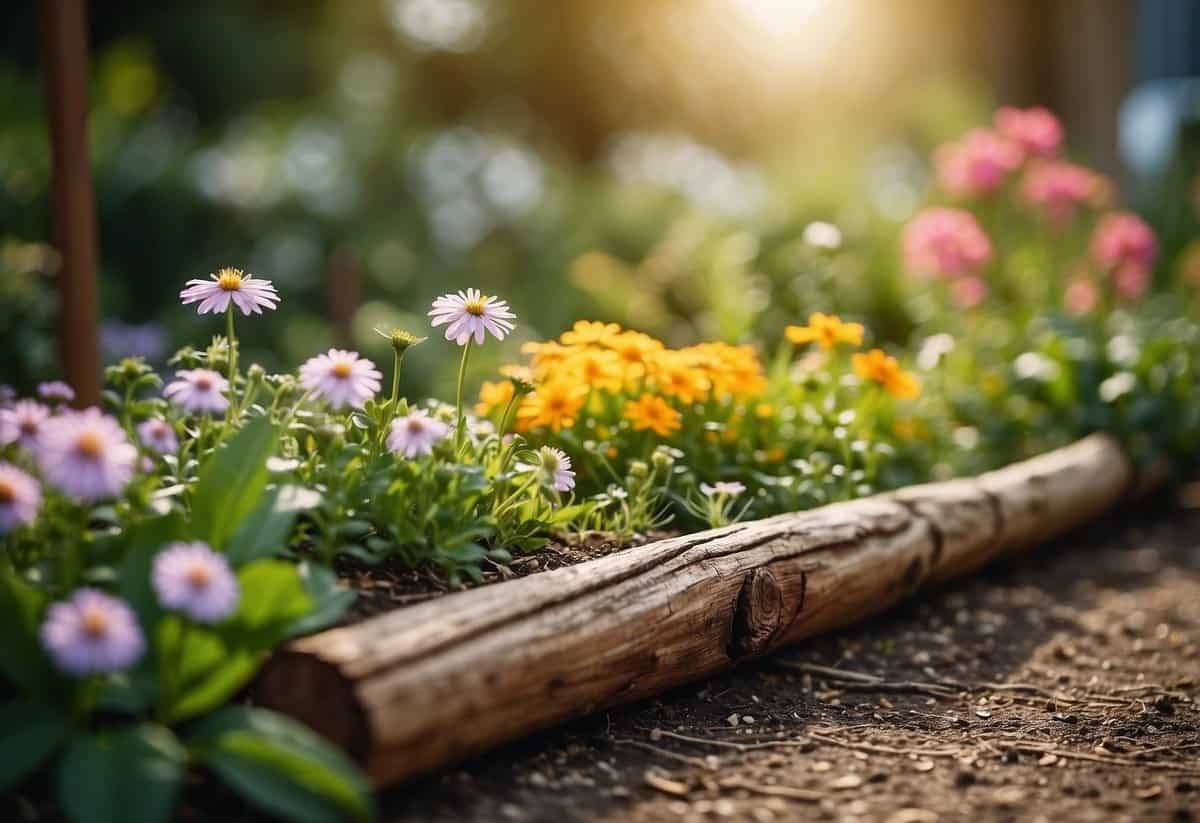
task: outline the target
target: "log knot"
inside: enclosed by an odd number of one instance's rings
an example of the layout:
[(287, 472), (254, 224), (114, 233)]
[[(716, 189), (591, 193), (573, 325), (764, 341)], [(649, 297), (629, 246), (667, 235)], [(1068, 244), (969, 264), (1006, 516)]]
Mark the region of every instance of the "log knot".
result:
[(759, 568), (747, 573), (740, 588), (734, 610), (727, 653), (730, 658), (735, 660), (764, 653), (782, 629), (786, 607), (784, 593), (774, 574), (768, 568)]

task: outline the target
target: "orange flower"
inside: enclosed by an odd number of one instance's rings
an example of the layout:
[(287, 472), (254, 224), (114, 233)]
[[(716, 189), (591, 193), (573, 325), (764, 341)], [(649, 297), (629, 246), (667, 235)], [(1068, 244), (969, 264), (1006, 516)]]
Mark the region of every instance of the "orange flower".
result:
[(789, 325), (785, 331), (788, 340), (797, 345), (801, 345), (816, 342), (822, 350), (828, 351), (833, 349), (840, 343), (847, 343), (857, 347), (862, 344), (865, 329), (863, 325), (858, 323), (845, 323), (837, 315), (827, 315), (818, 312), (810, 315), (808, 326)]
[(852, 356), (852, 365), (857, 375), (862, 379), (879, 384), (890, 394), (899, 399), (914, 399), (919, 396), (921, 389), (919, 379), (913, 374), (903, 371), (895, 358), (887, 355), (881, 349), (874, 349), (866, 353), (857, 353)]
[(624, 412), (624, 417), (629, 420), (636, 431), (650, 430), (661, 437), (667, 437), (681, 428), (681, 414), (656, 395), (643, 394), (638, 400), (627, 403)]
[(621, 327), (617, 324), (582, 320), (574, 323), (571, 330), (563, 333), (560, 338), (562, 343), (569, 346), (608, 345), (621, 333)]
[(584, 384), (591, 389), (616, 393), (624, 387), (622, 361), (614, 352), (603, 349), (593, 349), (589, 348), (577, 351), (567, 358), (561, 366), (563, 375), (570, 375), (570, 379)]
[(518, 411), (518, 428), (522, 431), (546, 426), (556, 433), (573, 425), (587, 395), (587, 387), (563, 381), (553, 381), (539, 386), (534, 392), (527, 396)]
[(638, 380), (646, 374), (646, 366), (649, 356), (663, 349), (663, 344), (646, 334), (632, 331), (625, 331), (612, 338), (608, 345), (616, 352), (624, 365), (627, 379), (632, 380)]
[(514, 387), (511, 381), (505, 380), (497, 382), (485, 381), (480, 387), (479, 401), (475, 408), (476, 415), (482, 417), (488, 416), (494, 411), (503, 407), (511, 400), (514, 394)]
[(663, 351), (654, 356), (652, 363), (652, 373), (655, 385), (667, 396), (677, 398), (681, 403), (689, 405), (705, 399), (711, 386), (711, 382), (704, 370), (696, 366), (693, 358), (679, 352)]

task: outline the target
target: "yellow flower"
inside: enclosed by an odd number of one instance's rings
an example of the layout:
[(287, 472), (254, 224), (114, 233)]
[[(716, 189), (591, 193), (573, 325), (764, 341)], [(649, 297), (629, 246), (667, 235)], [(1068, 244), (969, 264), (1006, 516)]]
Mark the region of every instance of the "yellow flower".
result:
[(607, 323), (581, 320), (574, 323), (573, 328), (569, 331), (563, 333), (560, 338), (562, 343), (569, 346), (580, 346), (595, 345), (608, 346), (621, 332), (621, 327), (614, 323)]
[(921, 389), (919, 379), (913, 374), (903, 371), (895, 358), (887, 355), (881, 349), (874, 349), (869, 352), (853, 354), (852, 361), (853, 369), (861, 379), (879, 384), (890, 394), (900, 399), (914, 399), (919, 396)]
[(755, 406), (754, 412), (756, 417), (760, 419), (769, 419), (774, 415), (775, 411), (774, 406), (769, 403), (760, 403)]
[(488, 416), (494, 411), (503, 407), (513, 398), (514, 390), (512, 382), (508, 380), (496, 382), (486, 381), (481, 385), (478, 402), (475, 408), (476, 415), (482, 417)]
[(801, 345), (816, 342), (822, 350), (828, 351), (833, 349), (840, 343), (847, 343), (857, 347), (862, 344), (865, 329), (863, 325), (858, 323), (845, 323), (837, 315), (827, 315), (818, 312), (810, 315), (808, 325), (804, 326), (789, 325), (785, 331), (788, 340), (797, 345)]
[(556, 433), (574, 425), (576, 417), (582, 406), (587, 394), (587, 387), (564, 381), (553, 381), (541, 385), (531, 394), (527, 396), (518, 411), (518, 430), (523, 431), (546, 426)]
[(646, 334), (633, 331), (625, 331), (613, 337), (608, 345), (616, 352), (625, 368), (625, 376), (627, 380), (636, 380), (645, 376), (647, 360), (652, 354), (663, 350), (663, 344)]
[(767, 384), (759, 359), (753, 347), (748, 345), (734, 346), (719, 342), (699, 344), (683, 351), (693, 352), (702, 359), (712, 384), (714, 393), (720, 397), (747, 397), (760, 395), (765, 391)]
[(627, 403), (624, 412), (624, 417), (629, 420), (636, 431), (650, 430), (661, 437), (667, 437), (681, 428), (681, 414), (670, 406), (660, 397), (644, 393), (638, 400)]
[(594, 349), (588, 348), (573, 352), (560, 366), (563, 376), (569, 375), (569, 379), (581, 382), (591, 389), (615, 393), (620, 391), (624, 385), (622, 362), (614, 352), (603, 349)]
[(665, 350), (654, 355), (650, 364), (654, 382), (658, 389), (665, 395), (676, 398), (682, 403), (688, 405), (705, 400), (711, 387), (711, 382), (704, 369), (697, 366), (694, 358), (680, 352)]

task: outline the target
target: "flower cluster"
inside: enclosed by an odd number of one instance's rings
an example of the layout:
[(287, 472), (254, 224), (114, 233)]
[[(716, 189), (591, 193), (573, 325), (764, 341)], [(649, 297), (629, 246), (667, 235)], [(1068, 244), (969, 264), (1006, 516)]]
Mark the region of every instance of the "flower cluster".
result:
[[(934, 205), (915, 216), (904, 228), (902, 245), (905, 269), (916, 278), (943, 281), (947, 297), (960, 308), (975, 309), (994, 295), (1025, 306), (1056, 302), (1075, 314), (1088, 314), (1104, 304), (1109, 295), (1123, 304), (1138, 300), (1150, 286), (1156, 248), (1153, 233), (1143, 221), (1128, 212), (1107, 212), (1113, 199), (1113, 185), (1104, 175), (1062, 158), (1063, 129), (1053, 114), (1042, 108), (1025, 110), (1006, 108), (997, 111), (994, 129), (976, 129), (933, 153), (938, 189), (952, 204)], [(1084, 248), (1076, 240), (1090, 228), (1091, 242)], [(1004, 248), (997, 249), (993, 237), (1004, 237)]]

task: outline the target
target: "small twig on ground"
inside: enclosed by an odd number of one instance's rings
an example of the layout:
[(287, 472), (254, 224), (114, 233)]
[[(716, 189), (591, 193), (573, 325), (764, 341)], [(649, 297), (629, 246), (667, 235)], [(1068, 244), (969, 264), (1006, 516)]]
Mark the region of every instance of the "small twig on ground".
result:
[(681, 754), (664, 749), (642, 741), (625, 738), (613, 738), (609, 741), (616, 745), (622, 745), (636, 747), (655, 754), (662, 757), (682, 762), (695, 767), (710, 771), (716, 768), (701, 758)]
[(722, 779), (718, 784), (723, 789), (739, 789), (766, 796), (771, 796), (806, 802), (817, 802), (829, 796), (827, 793), (819, 791), (784, 785), (766, 785), (755, 783), (736, 776)]

